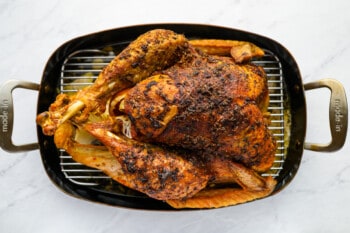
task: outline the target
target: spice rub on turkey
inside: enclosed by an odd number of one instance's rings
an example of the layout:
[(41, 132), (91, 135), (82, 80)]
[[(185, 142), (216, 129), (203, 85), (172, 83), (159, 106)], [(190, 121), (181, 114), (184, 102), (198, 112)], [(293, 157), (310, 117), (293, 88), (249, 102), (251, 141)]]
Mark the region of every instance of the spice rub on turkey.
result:
[(273, 162), (275, 148), (274, 141), (267, 127), (264, 116), (268, 103), (268, 89), (264, 72), (260, 67), (249, 65), (237, 65), (230, 58), (209, 56), (189, 48), (189, 53), (184, 56), (182, 60), (170, 68), (141, 82), (126, 92), (124, 99), (119, 110), (127, 115), (131, 122), (132, 132), (131, 137), (152, 142), (160, 142), (168, 145), (181, 147), (212, 156), (218, 156), (230, 158), (258, 171), (264, 171), (270, 168)]
[[(269, 195), (273, 191), (276, 181), (271, 177), (263, 177), (258, 174), (269, 169), (273, 164), (276, 144), (267, 126), (268, 119), (267, 108), (269, 100), (266, 76), (262, 68), (248, 62), (251, 57), (263, 55), (263, 51), (254, 45), (244, 42), (217, 40), (189, 41), (183, 36), (168, 30), (156, 29), (143, 34), (133, 42), (112, 61), (101, 73), (95, 83), (72, 96), (60, 94), (47, 112), (40, 114), (36, 120), (43, 128), (43, 132), (49, 135), (54, 134), (57, 147), (65, 149), (76, 160), (88, 166), (98, 168), (123, 185), (142, 192), (153, 198), (166, 201), (175, 208), (214, 208), (246, 202)], [(84, 131), (100, 141), (104, 146), (89, 145), (79, 142), (76, 136), (80, 131)], [(214, 183), (236, 183), (241, 187), (210, 188)]]

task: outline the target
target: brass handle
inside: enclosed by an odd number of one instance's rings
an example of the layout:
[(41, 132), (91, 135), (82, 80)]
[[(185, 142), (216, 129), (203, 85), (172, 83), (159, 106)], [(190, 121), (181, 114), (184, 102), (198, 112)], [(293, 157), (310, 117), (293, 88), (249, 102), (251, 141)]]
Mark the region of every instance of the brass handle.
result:
[(323, 79), (315, 82), (309, 83), (304, 85), (305, 90), (309, 90), (317, 88), (321, 88), (325, 87), (330, 89), (331, 93), (329, 109), (329, 116), (331, 136), (331, 140), (328, 144), (314, 143), (305, 143), (304, 148), (309, 150), (329, 152), (334, 151), (341, 149), (345, 142), (347, 133), (348, 117), (348, 108), (346, 96), (344, 87), (342, 85), (339, 81), (332, 79)]
[(0, 86), (0, 139), (1, 137), (0, 143), (0, 147), (4, 150), (10, 152), (16, 152), (27, 151), (32, 150), (40, 148), (39, 147), (38, 143), (34, 143), (21, 145), (17, 145), (13, 144), (12, 140), (13, 122), (14, 117), (12, 91), (17, 88), (22, 88), (34, 90), (39, 90), (39, 85), (35, 83), (28, 82), (16, 80), (9, 80)]

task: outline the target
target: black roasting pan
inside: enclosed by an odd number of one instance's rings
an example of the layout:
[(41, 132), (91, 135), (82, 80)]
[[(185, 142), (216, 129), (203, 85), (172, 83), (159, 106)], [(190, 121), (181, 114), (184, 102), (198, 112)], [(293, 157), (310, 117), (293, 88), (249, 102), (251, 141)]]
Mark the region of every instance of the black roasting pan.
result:
[[(61, 90), (64, 69), (68, 69), (67, 62), (71, 62), (82, 54), (87, 60), (90, 55), (97, 56), (107, 53), (111, 50), (116, 53), (141, 34), (149, 30), (157, 28), (169, 29), (183, 34), (188, 38), (210, 38), (249, 41), (264, 49), (268, 55), (264, 61), (259, 61), (255, 63), (264, 65), (271, 77), (271, 87), (275, 94), (269, 98), (273, 100), (270, 108), (280, 125), (271, 127), (277, 130), (275, 134), (281, 137), (278, 154), (276, 154), (276, 168), (264, 175), (273, 175), (278, 183), (272, 195), (283, 189), (295, 176), (299, 167), (304, 149), (330, 152), (340, 149), (345, 141), (347, 130), (347, 102), (344, 88), (338, 81), (331, 79), (324, 79), (313, 83), (303, 84), (298, 65), (287, 49), (277, 42), (269, 38), (252, 33), (234, 29), (210, 25), (190, 24), (152, 24), (126, 27), (98, 32), (73, 39), (60, 46), (49, 59), (43, 72), (42, 79), (40, 84), (25, 81), (11, 80), (2, 84), (0, 89), (1, 139), (0, 144), (3, 149), (9, 152), (18, 152), (39, 149), (44, 167), (51, 180), (63, 191), (75, 197), (91, 201), (129, 208), (148, 209), (158, 210), (171, 209), (167, 204), (147, 197), (136, 192), (131, 191), (100, 175), (97, 177), (90, 172), (82, 174), (68, 174), (66, 170), (71, 168), (70, 163), (65, 161), (67, 156), (61, 151), (56, 148), (52, 137), (43, 135), (41, 128), (37, 126), (38, 143), (23, 145), (14, 145), (11, 139), (12, 135), (13, 119), (12, 91), (16, 88), (25, 88), (39, 91), (37, 105), (33, 104), (37, 109), (38, 114), (47, 110)], [(305, 97), (305, 90), (323, 87), (330, 88), (331, 94), (329, 107), (330, 125), (332, 139), (330, 143), (323, 145), (305, 142), (306, 126), (306, 117), (307, 111)], [(89, 176), (80, 180), (80, 175)], [(81, 166), (78, 170), (85, 170)], [(279, 98), (274, 100), (276, 94)], [(272, 68), (268, 66), (273, 63)]]

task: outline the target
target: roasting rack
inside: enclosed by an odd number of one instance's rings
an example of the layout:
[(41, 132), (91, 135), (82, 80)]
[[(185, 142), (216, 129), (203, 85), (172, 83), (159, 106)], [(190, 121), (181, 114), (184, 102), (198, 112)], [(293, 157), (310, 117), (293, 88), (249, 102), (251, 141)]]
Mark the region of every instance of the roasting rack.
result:
[[(279, 59), (271, 51), (265, 50), (265, 56), (261, 58), (251, 61), (255, 64), (263, 67), (268, 77), (268, 81), (270, 100), (268, 109), (270, 113), (270, 121), (269, 128), (276, 140), (277, 144), (277, 150), (275, 154), (275, 160), (271, 170), (261, 175), (277, 177), (282, 169), (286, 158), (288, 143), (288, 133), (290, 129), (289, 116), (286, 97), (284, 94), (284, 83), (282, 65)], [(79, 90), (89, 85), (96, 80), (100, 72), (115, 56), (119, 52), (108, 47), (103, 49), (79, 50), (69, 55), (62, 65), (60, 81), (60, 92), (68, 94), (74, 93)], [(111, 189), (117, 187), (119, 193), (126, 190), (99, 170), (88, 167), (74, 161), (70, 155), (63, 150), (59, 150), (61, 170), (69, 181), (79, 185), (96, 187), (100, 190), (107, 190), (111, 191)]]

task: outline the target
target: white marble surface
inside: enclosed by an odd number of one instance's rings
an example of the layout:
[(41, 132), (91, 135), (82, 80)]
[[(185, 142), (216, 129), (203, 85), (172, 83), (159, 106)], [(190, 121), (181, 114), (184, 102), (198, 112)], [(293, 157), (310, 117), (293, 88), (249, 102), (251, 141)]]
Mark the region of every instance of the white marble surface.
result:
[[(160, 22), (204, 23), (231, 27), (258, 33), (277, 40), (290, 50), (298, 63), (305, 83), (327, 77), (335, 78), (343, 83), (349, 96), (350, 90), (350, 71), (349, 67), (350, 55), (350, 2), (346, 0), (327, 0), (261, 1), (217, 0), (204, 3), (186, 0), (166, 1), (145, 0), (141, 1), (130, 0), (126, 1), (47, 0), (0, 0), (0, 83), (13, 78), (39, 83), (46, 62), (53, 51), (64, 42), (78, 36), (97, 31), (131, 25)], [(280, 193), (269, 198), (243, 205), (215, 210), (182, 212), (163, 212), (132, 210), (96, 204), (70, 197), (56, 188), (45, 173), (38, 151), (13, 154), (0, 150), (0, 233), (45, 232), (181, 232), (282, 232), (286, 233), (309, 232), (350, 232), (350, 167), (349, 142), (341, 150), (334, 153), (318, 153), (304, 150), (302, 162), (296, 177), (290, 185)], [(36, 141), (35, 118), (36, 92), (16, 90), (14, 94), (16, 106), (14, 141), (18, 143)], [(308, 113), (307, 141), (327, 141), (329, 137), (327, 105), (329, 100), (329, 92), (320, 90), (307, 93)]]

